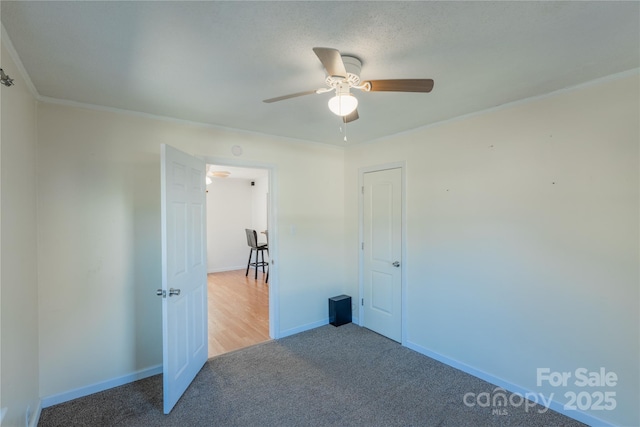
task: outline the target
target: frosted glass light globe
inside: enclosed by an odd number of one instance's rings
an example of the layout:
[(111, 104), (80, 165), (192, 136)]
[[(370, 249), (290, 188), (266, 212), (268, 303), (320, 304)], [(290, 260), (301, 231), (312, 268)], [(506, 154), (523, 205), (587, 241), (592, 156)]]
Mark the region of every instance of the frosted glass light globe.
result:
[(358, 102), (357, 98), (350, 94), (345, 95), (339, 95), (335, 96), (328, 101), (328, 105), (330, 110), (335, 114), (339, 116), (345, 116), (350, 114), (357, 108)]

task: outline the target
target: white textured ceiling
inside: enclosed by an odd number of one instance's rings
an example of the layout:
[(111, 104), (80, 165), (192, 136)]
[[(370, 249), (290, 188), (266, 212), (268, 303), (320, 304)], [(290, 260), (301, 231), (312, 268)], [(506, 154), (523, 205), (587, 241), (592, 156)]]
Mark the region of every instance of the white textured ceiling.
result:
[(216, 2), (34, 1), (1, 1), (1, 21), (40, 96), (141, 112), (232, 128), (344, 146), (339, 129), (340, 121), (325, 106), (331, 94), (311, 95), (266, 105), (263, 99), (322, 87), (325, 75), (312, 47), (331, 47), (363, 59), (362, 79), (409, 78), (433, 78), (436, 84), (431, 94), (358, 93), (360, 119), (348, 125), (349, 144), (367, 141), (521, 99), (527, 98), (640, 67), (640, 2), (335, 2), (313, 1), (304, 2), (232, 1)]

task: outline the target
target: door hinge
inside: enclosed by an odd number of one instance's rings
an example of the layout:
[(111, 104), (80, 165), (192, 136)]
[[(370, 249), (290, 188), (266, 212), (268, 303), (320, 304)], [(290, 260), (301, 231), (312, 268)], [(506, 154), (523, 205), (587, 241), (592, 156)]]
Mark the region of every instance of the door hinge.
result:
[(361, 305), (364, 306), (364, 298), (362, 298), (361, 301)]
[(364, 196), (364, 186), (362, 186), (361, 188), (361, 192)]
[(362, 242), (361, 245), (361, 249), (364, 250), (364, 242)]

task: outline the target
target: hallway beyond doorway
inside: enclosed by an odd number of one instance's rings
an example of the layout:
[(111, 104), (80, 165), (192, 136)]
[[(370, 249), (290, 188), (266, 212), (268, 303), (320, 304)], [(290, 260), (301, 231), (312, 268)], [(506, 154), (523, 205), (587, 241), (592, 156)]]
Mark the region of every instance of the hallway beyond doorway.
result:
[(207, 275), (208, 287), (208, 321), (209, 333), (208, 358), (218, 355), (269, 340), (269, 286), (264, 281), (265, 276), (260, 270), (257, 280), (253, 279), (253, 274), (245, 275), (245, 270), (234, 270), (225, 272), (211, 273)]

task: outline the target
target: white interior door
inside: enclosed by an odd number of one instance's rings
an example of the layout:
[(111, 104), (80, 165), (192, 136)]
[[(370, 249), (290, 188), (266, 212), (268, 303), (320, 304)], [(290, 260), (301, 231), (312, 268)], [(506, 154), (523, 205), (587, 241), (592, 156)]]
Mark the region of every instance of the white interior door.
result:
[(363, 326), (401, 343), (402, 328), (401, 276), (402, 228), (401, 207), (402, 203), (401, 178), (401, 168), (364, 173), (363, 205)]
[(207, 360), (208, 352), (206, 252), (205, 231), (206, 222), (205, 177), (205, 162), (164, 144), (161, 148), (161, 212), (162, 234), (162, 279), (163, 347), (163, 387), (164, 413), (168, 414)]

